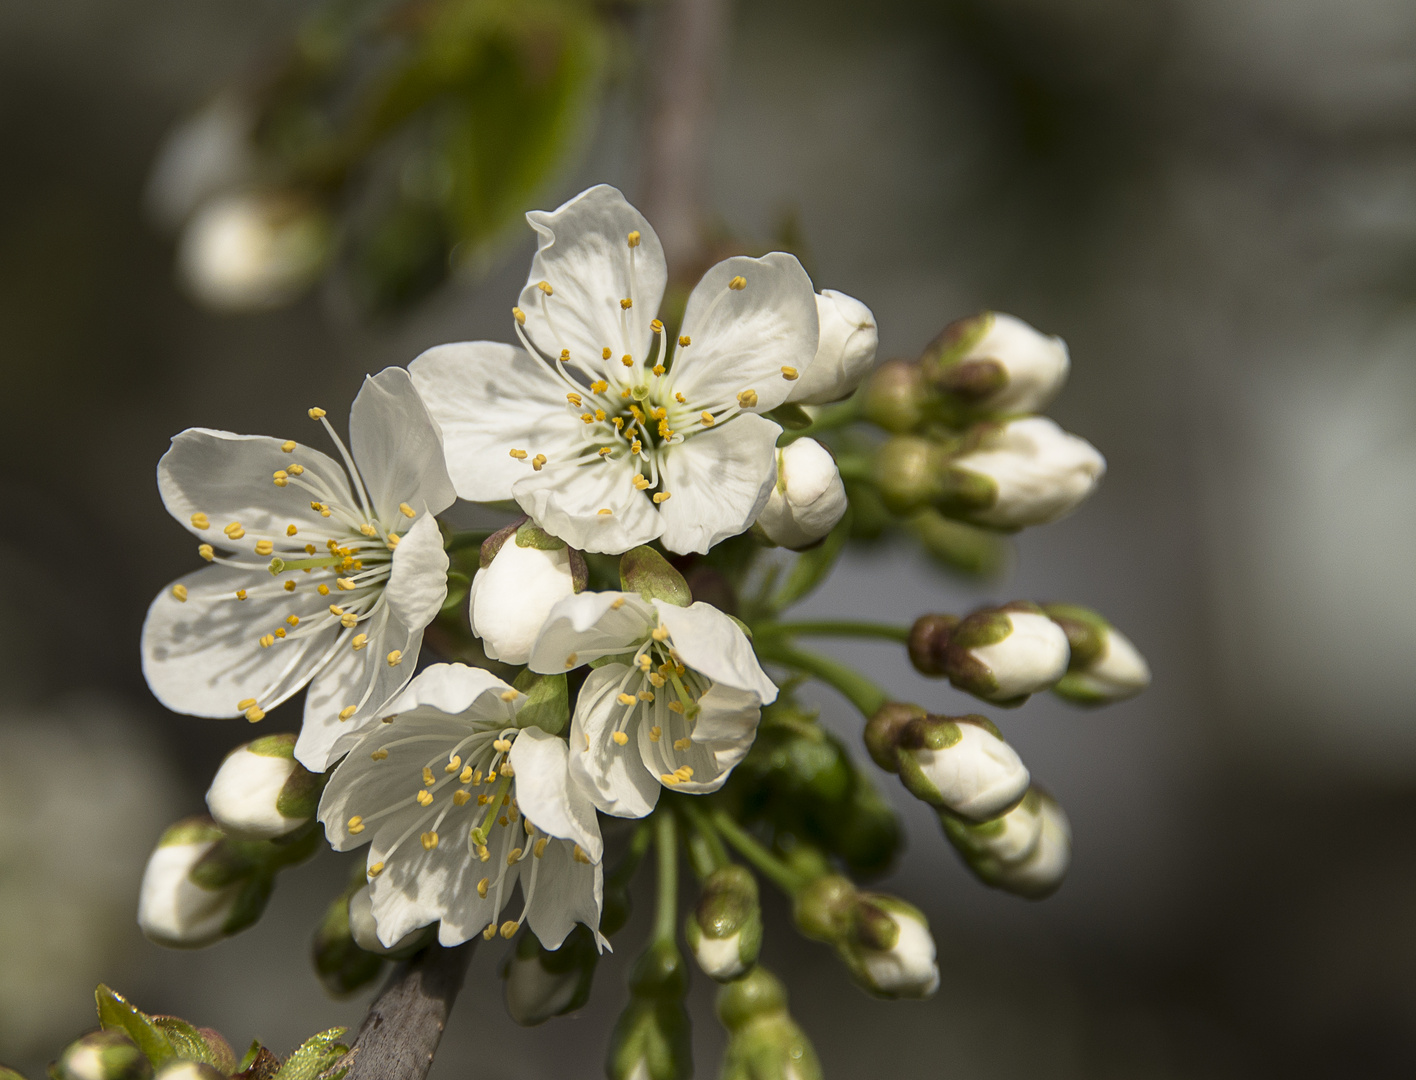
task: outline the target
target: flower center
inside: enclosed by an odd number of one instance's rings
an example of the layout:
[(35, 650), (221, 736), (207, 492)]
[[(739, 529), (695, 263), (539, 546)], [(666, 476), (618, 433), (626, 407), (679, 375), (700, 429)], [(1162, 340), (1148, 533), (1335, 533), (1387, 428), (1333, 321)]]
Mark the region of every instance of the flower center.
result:
[(616, 693), (615, 705), (620, 709), (609, 737), (616, 746), (624, 748), (630, 741), (630, 728), (635, 720), (646, 727), (661, 782), (670, 787), (692, 780), (695, 770), (684, 755), (694, 747), (692, 735), (700, 710), (699, 699), (707, 689), (707, 681), (700, 673), (687, 668), (674, 648), (667, 628), (661, 625), (654, 629), (636, 651)]

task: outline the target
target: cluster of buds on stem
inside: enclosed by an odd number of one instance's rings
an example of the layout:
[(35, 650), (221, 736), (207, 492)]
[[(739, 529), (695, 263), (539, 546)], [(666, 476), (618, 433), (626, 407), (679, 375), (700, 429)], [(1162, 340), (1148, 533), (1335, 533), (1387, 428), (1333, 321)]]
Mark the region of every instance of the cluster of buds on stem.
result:
[(620, 1016), (612, 1033), (606, 1071), (609, 1080), (687, 1080), (693, 1073), (690, 1037), (690, 1022), (684, 1003), (688, 986), (688, 974), (683, 958), (672, 940), (659, 939), (653, 942), (637, 961), (630, 978), (630, 1002)]
[(744, 976), (726, 984), (718, 991), (717, 1010), (720, 1020), (729, 1033), (729, 1041), (720, 1075), (721, 1080), (821, 1080), (823, 1073), (819, 1060), (807, 1037), (788, 1012), (785, 988), (777, 978), (759, 965)]
[(757, 883), (751, 872), (738, 865), (727, 865), (713, 872), (704, 881), (699, 901), (685, 921), (685, 938), (701, 970), (716, 982), (727, 982), (737, 979), (753, 967), (759, 954), (763, 931)]

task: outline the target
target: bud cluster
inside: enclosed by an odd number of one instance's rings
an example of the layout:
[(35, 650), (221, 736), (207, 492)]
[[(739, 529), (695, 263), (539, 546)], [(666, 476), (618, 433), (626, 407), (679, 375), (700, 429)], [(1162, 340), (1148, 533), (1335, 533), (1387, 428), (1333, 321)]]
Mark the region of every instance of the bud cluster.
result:
[(832, 944), (856, 981), (869, 992), (885, 998), (926, 998), (938, 988), (940, 978), (934, 942), (923, 914), (910, 904), (890, 895), (858, 890), (846, 877), (830, 873), (822, 875), (798, 891), (794, 903), (794, 918), (799, 929), (808, 936)]
[(688, 986), (688, 976), (684, 961), (672, 940), (657, 940), (639, 957), (630, 978), (630, 1001), (618, 1020), (611, 1037), (606, 1073), (610, 1080), (686, 1080), (693, 1074), (689, 1018), (684, 1004)]
[(786, 991), (780, 980), (758, 965), (744, 976), (723, 986), (718, 992), (717, 1009), (720, 1020), (729, 1033), (729, 1040), (720, 1076), (722, 1080), (821, 1080), (823, 1073), (819, 1060), (807, 1037), (788, 1012)]
[(716, 982), (729, 982), (743, 975), (756, 963), (762, 940), (762, 922), (757, 883), (751, 872), (739, 865), (727, 865), (713, 872), (704, 882), (699, 902), (685, 921), (685, 938), (700, 968)]

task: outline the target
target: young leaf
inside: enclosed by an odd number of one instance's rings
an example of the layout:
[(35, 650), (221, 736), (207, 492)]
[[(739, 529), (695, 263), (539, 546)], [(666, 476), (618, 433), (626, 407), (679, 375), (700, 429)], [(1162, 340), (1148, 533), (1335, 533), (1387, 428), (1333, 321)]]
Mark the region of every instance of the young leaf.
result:
[(522, 727), (536, 726), (550, 734), (557, 734), (563, 730), (569, 718), (568, 692), (566, 676), (562, 674), (541, 675), (527, 669), (518, 675), (513, 686), (527, 695), (528, 700), (517, 715), (517, 724)]
[(337, 1062), (349, 1049), (338, 1040), (348, 1029), (341, 1027), (327, 1030), (308, 1039), (294, 1051), (274, 1076), (273, 1080), (314, 1080)]
[[(170, 1016), (152, 1016), (151, 1021), (167, 1038), (176, 1056), (180, 1059), (205, 1063), (220, 1068), (216, 1055), (212, 1052), (205, 1039), (195, 1026), (179, 1018)], [(229, 1072), (229, 1067), (221, 1071)]]
[(102, 1030), (117, 1030), (125, 1032), (156, 1068), (177, 1057), (177, 1052), (167, 1034), (146, 1014), (137, 1009), (123, 997), (105, 985), (100, 983), (95, 993), (99, 1023)]

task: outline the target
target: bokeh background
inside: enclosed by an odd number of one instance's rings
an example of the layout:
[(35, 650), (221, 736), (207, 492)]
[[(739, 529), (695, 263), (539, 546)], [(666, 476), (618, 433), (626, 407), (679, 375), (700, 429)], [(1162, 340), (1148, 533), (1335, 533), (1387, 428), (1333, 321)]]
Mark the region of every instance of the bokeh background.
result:
[[(790, 981), (795, 1012), (835, 1078), (1408, 1077), (1416, 1066), (1416, 381), (1416, 5), (1398, 0), (752, 0), (733, 9), (707, 130), (707, 206), (733, 232), (771, 237), (789, 221), (819, 284), (860, 296), (877, 313), (883, 355), (911, 356), (949, 320), (986, 307), (1013, 312), (1070, 342), (1075, 375), (1051, 413), (1106, 452), (1111, 468), (1099, 493), (1067, 522), (1023, 536), (1009, 577), (981, 587), (946, 578), (903, 543), (852, 556), (806, 609), (892, 619), (1020, 597), (1082, 601), (1108, 614), (1150, 657), (1156, 682), (1143, 698), (1091, 715), (1046, 699), (996, 719), (1073, 820), (1076, 862), (1062, 892), (1038, 905), (984, 889), (959, 864), (928, 813), (892, 784), (911, 842), (888, 885), (926, 910), (940, 947), (944, 986), (930, 1003), (883, 1004), (862, 997), (824, 948), (800, 942), (771, 903), (765, 960)], [(137, 635), (148, 600), (191, 562), (190, 543), (162, 512), (152, 473), (170, 435), (190, 425), (285, 434), (314, 402), (341, 416), (363, 376), (448, 339), (501, 338), (533, 244), (523, 229), (402, 317), (369, 321), (323, 290), (271, 314), (214, 315), (177, 287), (173, 243), (143, 211), (153, 159), (172, 125), (285, 38), (308, 6), (284, 0), (54, 0), (0, 4), (0, 489), (14, 513), (0, 548), (0, 1057), (32, 1074), (91, 1019), (91, 989), (102, 978), (145, 1006), (287, 1050), (316, 1029), (359, 1021), (369, 997), (329, 1000), (307, 963), (308, 931), (346, 871), (329, 855), (283, 876), (265, 920), (203, 953), (168, 953), (143, 941), (132, 920), (142, 860), (166, 821), (197, 810), (212, 770), (246, 726), (169, 716), (147, 694), (138, 668)], [(500, 1006), (501, 942), (478, 953), (433, 1075), (496, 1080), (596, 1077), (641, 922), (600, 970), (591, 1008), (534, 1030), (516, 1029)], [(642, 182), (646, 79), (661, 15), (652, 3), (627, 17), (631, 53), (571, 158), (538, 193), (545, 208), (600, 180), (635, 194)], [(969, 711), (968, 699), (913, 675), (900, 651), (878, 644), (839, 650), (937, 711)], [(694, 985), (699, 1075), (713, 1076), (721, 1039), (702, 977)], [(827, 723), (853, 741), (860, 725), (843, 701), (819, 692)], [(293, 729), (299, 713), (287, 705), (267, 723)]]

